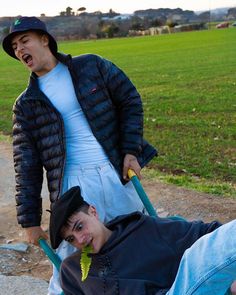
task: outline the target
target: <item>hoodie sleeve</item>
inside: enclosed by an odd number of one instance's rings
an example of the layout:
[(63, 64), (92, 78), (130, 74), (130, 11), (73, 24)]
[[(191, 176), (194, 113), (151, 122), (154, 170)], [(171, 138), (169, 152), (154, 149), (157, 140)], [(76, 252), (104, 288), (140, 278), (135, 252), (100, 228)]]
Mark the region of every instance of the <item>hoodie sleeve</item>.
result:
[(164, 218), (159, 220), (158, 224), (158, 230), (164, 242), (176, 252), (179, 253), (184, 253), (185, 250), (190, 247), (201, 237), (213, 231), (222, 225), (222, 224), (216, 221), (209, 223), (205, 223), (201, 221), (197, 221), (189, 222), (185, 220), (179, 219)]

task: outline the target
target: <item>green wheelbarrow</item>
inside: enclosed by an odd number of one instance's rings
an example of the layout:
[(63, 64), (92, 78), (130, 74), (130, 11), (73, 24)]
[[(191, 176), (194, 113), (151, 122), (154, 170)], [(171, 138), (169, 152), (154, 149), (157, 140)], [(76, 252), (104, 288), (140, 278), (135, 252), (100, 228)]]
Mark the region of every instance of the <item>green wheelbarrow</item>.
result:
[[(134, 172), (133, 170), (129, 169), (128, 172), (128, 176), (132, 182), (145, 208), (150, 216), (158, 217), (156, 216), (158, 216), (156, 211), (153, 206), (144, 190), (137, 176)], [(41, 238), (40, 240), (39, 238), (39, 244), (40, 246), (43, 250), (46, 255), (59, 272), (60, 268), (61, 262), (60, 258), (49, 245), (46, 240)], [(175, 218), (182, 219), (184, 219), (178, 216), (173, 216), (170, 218)], [(61, 295), (65, 294), (62, 291)]]
[[(152, 216), (157, 217), (157, 213), (150, 201), (141, 184), (137, 176), (133, 171), (134, 170), (129, 169), (128, 171), (128, 175), (134, 186), (140, 198), (143, 203), (145, 208), (150, 216)], [(59, 271), (60, 268), (61, 260), (58, 256), (51, 248), (45, 240), (41, 238), (39, 241), (40, 246), (43, 250), (50, 260)]]
[[(143, 188), (136, 174), (130, 169), (128, 171), (128, 175), (134, 186), (145, 208), (150, 216), (152, 216), (157, 217), (158, 215)], [(52, 263), (56, 268), (58, 271), (60, 270), (61, 260), (60, 258), (49, 245), (44, 239), (39, 239), (39, 244), (42, 249)], [(185, 219), (180, 216), (176, 215), (174, 216), (170, 216), (167, 218), (183, 220)], [(230, 288), (229, 288), (225, 295), (231, 295)], [(64, 295), (63, 291), (60, 295)]]

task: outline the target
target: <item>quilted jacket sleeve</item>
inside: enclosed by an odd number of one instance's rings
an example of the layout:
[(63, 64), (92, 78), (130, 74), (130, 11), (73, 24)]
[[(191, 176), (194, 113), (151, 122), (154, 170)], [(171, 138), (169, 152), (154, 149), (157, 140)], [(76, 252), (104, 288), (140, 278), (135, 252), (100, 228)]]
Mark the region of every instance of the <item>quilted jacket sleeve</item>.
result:
[(143, 138), (143, 111), (141, 98), (138, 92), (133, 84), (123, 71), (111, 62), (103, 58), (97, 57), (97, 61), (99, 69), (103, 77), (105, 85), (109, 92), (111, 98), (118, 111), (119, 115), (120, 122), (119, 127), (120, 125), (121, 147), (122, 153), (125, 154), (129, 153), (138, 156), (142, 150)]
[(27, 120), (19, 103), (16, 103), (13, 108), (13, 150), (14, 164), (16, 183), (16, 203), (18, 223), (25, 227), (37, 226), (40, 225), (42, 212), (42, 205), (41, 192), (43, 177), (43, 169), (37, 152), (35, 147), (28, 127)]

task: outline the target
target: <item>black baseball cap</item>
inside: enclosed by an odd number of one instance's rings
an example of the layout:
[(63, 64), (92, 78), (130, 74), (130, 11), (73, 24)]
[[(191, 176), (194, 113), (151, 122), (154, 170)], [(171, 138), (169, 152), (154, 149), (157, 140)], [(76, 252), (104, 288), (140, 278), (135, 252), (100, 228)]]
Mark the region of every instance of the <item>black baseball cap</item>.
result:
[(45, 23), (43, 22), (39, 19), (35, 17), (21, 17), (16, 20), (15, 21), (10, 28), (9, 34), (3, 39), (2, 44), (3, 48), (7, 54), (16, 59), (17, 59), (13, 50), (11, 42), (12, 42), (12, 38), (18, 34), (27, 31), (37, 31), (41, 32), (45, 34), (49, 37), (49, 47), (53, 55), (56, 55), (57, 51), (57, 43), (53, 36), (48, 33)]
[(52, 205), (52, 209), (50, 219), (50, 224), (49, 226), (51, 245), (53, 249), (59, 248), (58, 247), (62, 241), (63, 240), (61, 236), (61, 230), (63, 226), (71, 215), (77, 211), (80, 207), (84, 205), (88, 205), (88, 204), (83, 198), (81, 195), (81, 191), (79, 186), (75, 186), (70, 189), (65, 193)]

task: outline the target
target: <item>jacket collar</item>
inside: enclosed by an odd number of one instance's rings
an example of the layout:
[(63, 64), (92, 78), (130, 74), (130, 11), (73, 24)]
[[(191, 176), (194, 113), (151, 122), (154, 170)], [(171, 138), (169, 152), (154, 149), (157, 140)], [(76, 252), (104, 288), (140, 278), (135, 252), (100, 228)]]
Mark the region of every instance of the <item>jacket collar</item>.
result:
[[(34, 99), (43, 99), (42, 93), (39, 88), (38, 85), (37, 75), (36, 74), (32, 72), (30, 76), (28, 86), (22, 98), (23, 100)], [(70, 69), (72, 68), (72, 58), (70, 54), (58, 53), (57, 53), (56, 57), (58, 61), (64, 64)]]

